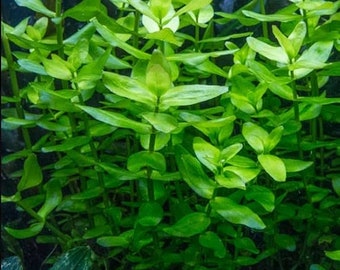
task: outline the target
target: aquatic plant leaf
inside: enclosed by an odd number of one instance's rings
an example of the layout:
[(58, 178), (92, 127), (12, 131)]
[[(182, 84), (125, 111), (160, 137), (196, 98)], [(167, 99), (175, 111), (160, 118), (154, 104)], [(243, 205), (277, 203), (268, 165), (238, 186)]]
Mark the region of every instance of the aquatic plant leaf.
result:
[(45, 6), (41, 0), (15, 0), (15, 1), (18, 6), (25, 7), (39, 13), (46, 15), (47, 17), (51, 17), (51, 18), (56, 16), (56, 13), (50, 10)]
[(62, 270), (66, 269), (71, 270), (88, 270), (92, 269), (92, 265), (93, 263), (91, 257), (91, 253), (92, 255), (91, 249), (87, 246), (78, 246), (67, 251), (61, 255), (50, 269), (51, 270)]
[(40, 233), (44, 226), (44, 222), (40, 222), (36, 223), (32, 223), (29, 228), (23, 229), (14, 229), (9, 227), (5, 227), (5, 230), (12, 236), (17, 239), (24, 239), (29, 238), (35, 236)]
[(282, 182), (286, 180), (286, 170), (284, 162), (278, 157), (273, 155), (265, 154), (260, 154), (262, 155), (258, 155), (258, 159), (261, 165), (264, 169), (275, 181)]
[(164, 157), (161, 153), (157, 152), (144, 151), (140, 151), (129, 156), (127, 163), (127, 167), (129, 171), (133, 172), (137, 172), (148, 167), (152, 168), (158, 171), (163, 174), (166, 170), (166, 162)]
[(51, 179), (44, 187), (45, 191), (46, 189), (45, 201), (43, 205), (39, 210), (37, 214), (45, 220), (48, 214), (50, 213), (61, 203), (62, 199), (62, 194), (60, 181), (56, 179)]
[(250, 122), (248, 122), (243, 124), (242, 130), (242, 134), (250, 146), (258, 153), (263, 153), (265, 149), (265, 143), (269, 135), (268, 134), (263, 128), (257, 125)]
[(176, 118), (175, 118), (169, 114), (162, 113), (158, 113), (149, 112), (141, 114), (143, 115), (141, 116), (150, 123), (155, 129), (164, 133), (170, 133), (176, 129), (177, 129), (178, 125)]
[(1, 269), (4, 270), (22, 270), (24, 269), (20, 258), (19, 256), (12, 256), (1, 259)]
[(23, 174), (19, 182), (17, 187), (18, 191), (22, 191), (38, 185), (42, 182), (43, 178), (42, 171), (38, 162), (37, 156), (35, 154), (31, 153), (32, 154), (29, 154), (24, 163), (24, 169)]
[(148, 202), (144, 203), (140, 206), (138, 215), (137, 222), (143, 226), (156, 226), (162, 220), (163, 216), (163, 209), (161, 205), (157, 202)]
[(203, 164), (210, 170), (216, 174), (218, 172), (218, 168), (220, 164), (220, 150), (206, 141), (200, 137), (195, 137), (194, 139), (193, 146), (195, 153), (197, 157), (200, 161)]
[(312, 165), (314, 163), (311, 161), (304, 161), (300, 160), (292, 159), (283, 158), (282, 161), (284, 162), (286, 169), (287, 172), (298, 172), (306, 169)]
[(256, 229), (263, 229), (266, 227), (260, 217), (249, 208), (247, 206), (241, 205), (230, 199), (225, 197), (216, 197), (210, 201), (212, 209), (222, 216), (223, 218), (232, 223), (237, 224), (242, 224), (251, 228)]
[(163, 228), (163, 231), (173, 236), (180, 237), (190, 237), (194, 235), (199, 234), (203, 232), (207, 229), (210, 224), (210, 218), (204, 213), (199, 212), (195, 212), (187, 215), (183, 217), (179, 220), (173, 225), (169, 227)]
[(252, 185), (246, 188), (245, 198), (248, 200), (253, 200), (260, 204), (266, 211), (271, 212), (274, 210), (275, 206), (275, 196), (273, 192), (269, 189), (265, 187), (257, 185)]
[(104, 237), (99, 237), (96, 242), (97, 242), (98, 245), (105, 247), (124, 247), (128, 246), (129, 242), (126, 237), (118, 236), (102, 236)]
[(56, 152), (67, 151), (80, 146), (87, 144), (90, 140), (90, 138), (85, 136), (77, 136), (79, 137), (75, 137), (67, 139), (66, 139), (60, 144), (48, 146), (44, 146), (41, 150), (45, 153), (52, 152)]
[(211, 231), (207, 231), (205, 232), (199, 236), (199, 242), (201, 246), (211, 249), (214, 251), (214, 256), (218, 258), (224, 258), (226, 255), (226, 250), (224, 245), (220, 237), (215, 233)]

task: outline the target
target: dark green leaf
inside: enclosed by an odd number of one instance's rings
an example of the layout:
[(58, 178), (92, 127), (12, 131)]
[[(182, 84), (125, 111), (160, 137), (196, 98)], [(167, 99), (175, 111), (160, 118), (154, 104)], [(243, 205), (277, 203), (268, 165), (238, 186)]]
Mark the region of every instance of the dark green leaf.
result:
[(267, 188), (262, 186), (254, 185), (252, 185), (247, 188), (245, 196), (247, 200), (253, 200), (259, 203), (266, 211), (271, 212), (274, 210), (275, 206), (275, 196), (273, 192)]
[(97, 240), (97, 244), (104, 247), (124, 247), (128, 246), (129, 242), (127, 238), (122, 236), (106, 236), (102, 237), (99, 237)]
[(64, 270), (66, 269), (71, 270), (91, 270), (92, 268), (91, 250), (89, 247), (85, 246), (78, 246), (67, 251), (60, 256), (54, 264), (52, 268), (49, 269), (52, 270)]
[(67, 151), (86, 144), (90, 141), (90, 138), (85, 136), (77, 136), (79, 137), (75, 137), (64, 140), (61, 144), (49, 146), (42, 147), (42, 151), (46, 153), (50, 152), (54, 152)]
[(96, 198), (101, 196), (101, 195), (104, 191), (102, 187), (98, 186), (95, 187), (86, 189), (85, 191), (72, 195), (71, 198), (73, 200), (83, 200)]
[(234, 241), (234, 246), (241, 250), (245, 250), (250, 252), (254, 254), (259, 254), (260, 251), (259, 250), (256, 246), (253, 240), (247, 237), (244, 237), (240, 238), (236, 238)]
[(46, 196), (45, 201), (43, 205), (39, 210), (37, 214), (45, 220), (48, 214), (54, 210), (60, 203), (62, 200), (62, 195), (61, 186), (59, 181), (55, 179), (51, 179), (45, 186), (46, 192)]
[(204, 247), (214, 250), (214, 255), (219, 258), (224, 258), (226, 255), (226, 249), (220, 237), (215, 233), (211, 231), (207, 231), (205, 232), (199, 236), (199, 243)]
[(139, 210), (137, 222), (143, 226), (156, 226), (162, 220), (163, 216), (163, 209), (159, 203), (157, 202), (147, 202), (142, 204)]
[(195, 212), (196, 213), (192, 213), (185, 216), (179, 220), (173, 225), (171, 227), (167, 227), (163, 229), (165, 232), (173, 236), (180, 237), (190, 237), (194, 235), (199, 234), (205, 231), (210, 224), (210, 219), (205, 213)]
[(5, 229), (9, 234), (15, 238), (20, 239), (24, 239), (29, 238), (35, 236), (40, 233), (44, 226), (44, 223), (40, 222), (38, 223), (34, 223), (30, 225), (31, 226), (25, 229), (14, 229), (7, 227), (5, 227)]
[(133, 172), (137, 172), (148, 167), (149, 167), (160, 172), (160, 173), (164, 173), (166, 170), (166, 162), (164, 157), (161, 153), (157, 152), (141, 151), (134, 154), (130, 155), (127, 162), (127, 169)]
[(292, 252), (296, 250), (296, 242), (293, 236), (286, 234), (275, 234), (274, 237), (275, 243), (281, 248), (283, 248), (287, 250)]

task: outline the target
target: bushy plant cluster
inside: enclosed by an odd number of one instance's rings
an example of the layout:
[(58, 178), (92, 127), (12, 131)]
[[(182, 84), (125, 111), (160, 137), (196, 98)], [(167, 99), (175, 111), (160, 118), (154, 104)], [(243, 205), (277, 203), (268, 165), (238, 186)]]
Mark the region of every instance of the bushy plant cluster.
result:
[[(36, 13), (35, 19), (25, 18), (15, 25), (1, 21), (2, 57), (2, 131), (20, 142), (13, 148), (3, 143), (2, 210), (12, 213), (2, 221), (2, 269), (224, 269), (307, 269), (312, 270), (339, 269), (340, 251), (339, 225), (340, 221), (340, 128), (339, 56), (340, 44), (340, 1), (306, 0), (291, 0), (274, 11), (268, 8), (271, 1), (257, 0), (245, 1), (239, 8), (234, 1), (190, 0), (82, 0), (66, 8), (62, 0), (53, 1), (52, 7), (41, 0), (15, 0), (16, 5)], [(30, 257), (35, 252), (41, 256), (33, 267)]]

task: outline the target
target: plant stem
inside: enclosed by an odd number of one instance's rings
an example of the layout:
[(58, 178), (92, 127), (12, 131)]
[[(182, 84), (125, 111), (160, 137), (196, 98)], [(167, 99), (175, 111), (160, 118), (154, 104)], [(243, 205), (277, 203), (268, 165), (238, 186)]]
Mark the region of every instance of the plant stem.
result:
[[(14, 63), (10, 46), (9, 42), (4, 29), (4, 25), (2, 23), (1, 26), (1, 37), (5, 54), (7, 61), (9, 74), (10, 76), (11, 86), (13, 94), (13, 97), (18, 100), (15, 103), (16, 111), (18, 118), (23, 119), (25, 119), (25, 113), (21, 102), (19, 86), (16, 72)], [(30, 136), (27, 128), (22, 126), (21, 130), (26, 149), (31, 149), (32, 145)]]
[[(269, 36), (268, 31), (268, 26), (267, 22), (263, 21), (262, 24), (262, 26), (263, 36), (268, 39)], [(260, 0), (260, 4), (261, 14), (265, 15), (266, 13), (265, 4), (265, 0)]]

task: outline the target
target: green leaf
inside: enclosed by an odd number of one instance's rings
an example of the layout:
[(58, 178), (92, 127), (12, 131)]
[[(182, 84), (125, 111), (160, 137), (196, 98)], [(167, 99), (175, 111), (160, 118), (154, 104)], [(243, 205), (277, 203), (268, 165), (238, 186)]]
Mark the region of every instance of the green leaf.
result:
[(105, 26), (99, 23), (97, 19), (95, 18), (91, 20), (92, 22), (95, 26), (97, 30), (103, 38), (109, 42), (111, 46), (118, 47), (126, 51), (126, 52), (139, 59), (150, 59), (150, 55), (140, 50), (139, 50), (125, 42), (119, 39), (115, 34), (115, 33)]
[(216, 197), (210, 201), (211, 206), (213, 210), (214, 210), (219, 214), (225, 219), (230, 222), (236, 224), (242, 224), (251, 228), (256, 229), (264, 229), (266, 226), (257, 214), (252, 211), (251, 209), (246, 206), (237, 204), (237, 203), (230, 199), (225, 197)]
[(310, 265), (310, 266), (309, 270), (327, 270), (325, 268), (318, 264), (314, 264)]
[(164, 157), (161, 153), (157, 152), (144, 151), (140, 151), (129, 156), (127, 163), (127, 167), (129, 171), (136, 172), (137, 172), (148, 167), (149, 167), (160, 172), (160, 173), (164, 173), (166, 170), (166, 162)]
[(103, 122), (116, 127), (129, 128), (143, 134), (149, 134), (152, 132), (152, 128), (150, 125), (138, 122), (130, 119), (121, 114), (115, 112), (107, 111), (88, 106), (82, 106), (78, 105), (77, 107), (78, 107), (86, 112), (99, 121)]
[(233, 157), (237, 155), (237, 154), (243, 147), (244, 146), (240, 143), (236, 143), (224, 148), (221, 152), (221, 161), (224, 163), (228, 161), (233, 158)]
[(325, 251), (325, 255), (332, 260), (336, 261), (340, 261), (340, 250), (335, 250), (333, 251)]
[(160, 20), (166, 16), (169, 11), (171, 4), (171, 0), (150, 0), (150, 9), (155, 16)]
[(271, 82), (268, 87), (269, 87), (270, 91), (276, 95), (284, 99), (289, 100), (294, 100), (293, 92), (292, 88), (287, 85), (280, 84), (276, 82)]
[(218, 258), (224, 258), (226, 255), (226, 249), (220, 237), (215, 233), (211, 231), (207, 231), (205, 232), (199, 236), (199, 242), (201, 246), (214, 250), (214, 256)]
[(273, 192), (267, 188), (262, 186), (254, 185), (252, 185), (248, 187), (247, 188), (245, 196), (247, 200), (253, 200), (259, 203), (266, 211), (271, 212), (274, 210), (275, 206), (275, 196)]
[(275, 128), (274, 128), (266, 139), (265, 144), (265, 152), (267, 153), (274, 149), (279, 142), (281, 138), (284, 131), (284, 127), (283, 126), (279, 126)]
[(195, 212), (194, 212), (183, 217), (170, 227), (163, 228), (163, 231), (173, 236), (180, 237), (190, 237), (194, 235), (199, 234), (203, 232), (207, 229), (210, 224), (210, 219), (205, 213)]
[(213, 196), (216, 185), (205, 173), (198, 160), (189, 154), (188, 154), (186, 150), (180, 146), (176, 145), (175, 149), (176, 157), (177, 164), (180, 172), (185, 182), (201, 197), (209, 199)]
[(89, 20), (97, 15), (103, 7), (100, 0), (83, 0), (78, 4), (73, 7), (68, 9), (64, 12), (63, 17), (65, 18), (69, 17), (81, 22), (85, 21), (89, 21)]
[(137, 222), (143, 226), (156, 226), (162, 220), (163, 216), (163, 209), (159, 203), (157, 202), (147, 202), (142, 204), (139, 210), (137, 221)]
[(71, 80), (73, 77), (72, 69), (73, 69), (69, 63), (62, 59), (57, 55), (56, 54), (52, 54), (52, 59), (41, 58), (46, 71), (48, 75), (55, 78), (63, 80)]
[(173, 44), (177, 46), (181, 46), (183, 42), (177, 39), (173, 31), (169, 28), (164, 28), (160, 30), (155, 32), (149, 33), (145, 35), (145, 38), (152, 40), (159, 40), (167, 42)]
[(202, 0), (198, 1), (194, 0), (192, 0), (189, 2), (184, 6), (176, 12), (174, 16), (181, 16), (181, 15), (190, 11), (192, 11), (200, 9), (208, 5), (213, 1), (211, 0)]
[(202, 85), (182, 85), (178, 86), (169, 89), (166, 93), (160, 97), (159, 105), (161, 110), (165, 110), (173, 106), (185, 106), (200, 103), (219, 96), (229, 91), (227, 86)]
[(24, 163), (24, 171), (19, 183), (17, 187), (18, 191), (22, 191), (38, 185), (42, 182), (43, 178), (42, 171), (38, 162), (37, 157), (36, 155), (32, 153), (26, 159)]
[(276, 156), (267, 154), (260, 154), (262, 155), (258, 155), (258, 159), (261, 165), (264, 169), (275, 181), (282, 182), (286, 180), (286, 168), (284, 163), (283, 160)]
[(284, 162), (286, 169), (287, 172), (298, 172), (304, 170), (312, 165), (314, 163), (311, 161), (305, 161), (293, 159), (285, 159), (285, 158), (281, 160)]
[(283, 48), (279, 47), (275, 47), (268, 44), (264, 42), (252, 37), (247, 37), (247, 42), (250, 48), (256, 52), (269, 59), (275, 61), (282, 63), (287, 64), (289, 63), (289, 59), (287, 54), (286, 53)]
[(147, 86), (139, 81), (130, 77), (121, 75), (115, 73), (107, 72), (103, 72), (103, 82), (106, 87), (113, 93), (120, 96), (139, 102), (149, 105), (151, 107), (155, 107), (157, 103), (157, 96), (149, 90)]
[(279, 29), (276, 25), (273, 25), (272, 29), (273, 33), (278, 41), (280, 45), (285, 51), (290, 59), (293, 59), (296, 55), (297, 54), (295, 49), (293, 46), (293, 44), (290, 39), (287, 38)]
[(62, 199), (62, 195), (61, 186), (59, 181), (55, 179), (52, 179), (46, 184), (44, 188), (46, 189), (46, 196), (45, 201), (43, 205), (39, 210), (37, 214), (45, 220), (48, 214), (50, 213), (61, 203)]
[(283, 248), (287, 250), (292, 252), (296, 250), (296, 242), (293, 236), (285, 234), (275, 234), (274, 236), (274, 240), (277, 245), (281, 248)]
[(178, 125), (176, 118), (168, 114), (163, 113), (159, 113), (147, 112), (142, 114), (142, 117), (150, 123), (155, 129), (164, 133), (170, 133), (176, 129), (177, 129)]
[(269, 135), (268, 134), (263, 128), (257, 125), (250, 122), (248, 122), (243, 124), (242, 130), (242, 134), (250, 146), (259, 154), (264, 152), (265, 150), (265, 143)]
[[(306, 66), (305, 62), (306, 63), (310, 62), (325, 63), (329, 57), (333, 47), (333, 41), (320, 41), (315, 43), (310, 47), (302, 53), (302, 54), (294, 64), (297, 65), (302, 62), (304, 64), (301, 64)], [(309, 73), (314, 69), (312, 68), (299, 68), (294, 70), (294, 75), (296, 79), (301, 78), (308, 74)]]
[(1, 260), (1, 269), (4, 270), (22, 270), (24, 269), (20, 258), (19, 256), (9, 256), (11, 257), (7, 257)]
[(36, 73), (40, 75), (48, 75), (43, 66), (39, 64), (39, 62), (29, 59), (20, 59), (17, 61), (20, 66), (27, 71), (30, 72)]
[(259, 254), (260, 251), (259, 250), (256, 246), (253, 240), (247, 237), (244, 237), (240, 238), (236, 238), (234, 241), (234, 245), (240, 250), (245, 250), (250, 252), (254, 254)]
[(46, 153), (50, 152), (54, 152), (67, 151), (80, 146), (87, 144), (90, 140), (90, 138), (85, 136), (77, 136), (79, 137), (75, 137), (64, 140), (61, 144), (49, 146), (42, 147), (42, 151)]
[(295, 27), (291, 33), (288, 37), (288, 38), (292, 44), (293, 48), (293, 54), (291, 55), (291, 59), (295, 58), (298, 54), (300, 50), (306, 35), (307, 31), (307, 29), (305, 21), (299, 21), (301, 22), (297, 23)]
[(193, 146), (195, 153), (197, 157), (200, 161), (203, 164), (210, 170), (216, 174), (217, 174), (219, 169), (220, 163), (220, 150), (206, 141), (200, 137), (195, 137), (193, 142)]
[(129, 242), (126, 237), (120, 236), (105, 236), (103, 237), (99, 237), (96, 242), (97, 242), (98, 245), (105, 247), (127, 247), (129, 244)]
[(221, 186), (229, 189), (236, 188), (245, 190), (246, 189), (245, 185), (245, 181), (238, 175), (232, 172), (226, 172), (222, 174), (224, 175), (215, 175), (215, 179), (217, 183)]
[(38, 222), (40, 223), (35, 223), (31, 224), (29, 228), (23, 229), (14, 229), (7, 227), (5, 227), (5, 230), (12, 236), (17, 239), (24, 239), (29, 238), (35, 236), (40, 233), (44, 226), (44, 223), (42, 222)]
[(54, 17), (56, 16), (55, 12), (53, 12), (46, 8), (41, 0), (15, 0), (15, 1), (18, 6), (25, 7), (39, 13), (46, 15), (48, 17)]
[(92, 268), (92, 260), (91, 256), (92, 254), (91, 249), (87, 246), (78, 246), (76, 247), (71, 249), (62, 254), (57, 260), (54, 264), (50, 270), (66, 270), (64, 269), (73, 270), (91, 270)]
[(261, 14), (248, 10), (242, 10), (242, 13), (247, 16), (255, 19), (259, 21), (268, 22), (288, 22), (296, 20), (301, 20), (301, 15), (293, 14)]
[(76, 94), (71, 90), (67, 91), (60, 90), (58, 91), (53, 91), (45, 89), (43, 89), (40, 87), (35, 87), (38, 91), (39, 98), (37, 103), (45, 106), (49, 108), (50, 109), (67, 112), (77, 112), (81, 111), (70, 101), (70, 95), (73, 96)]

